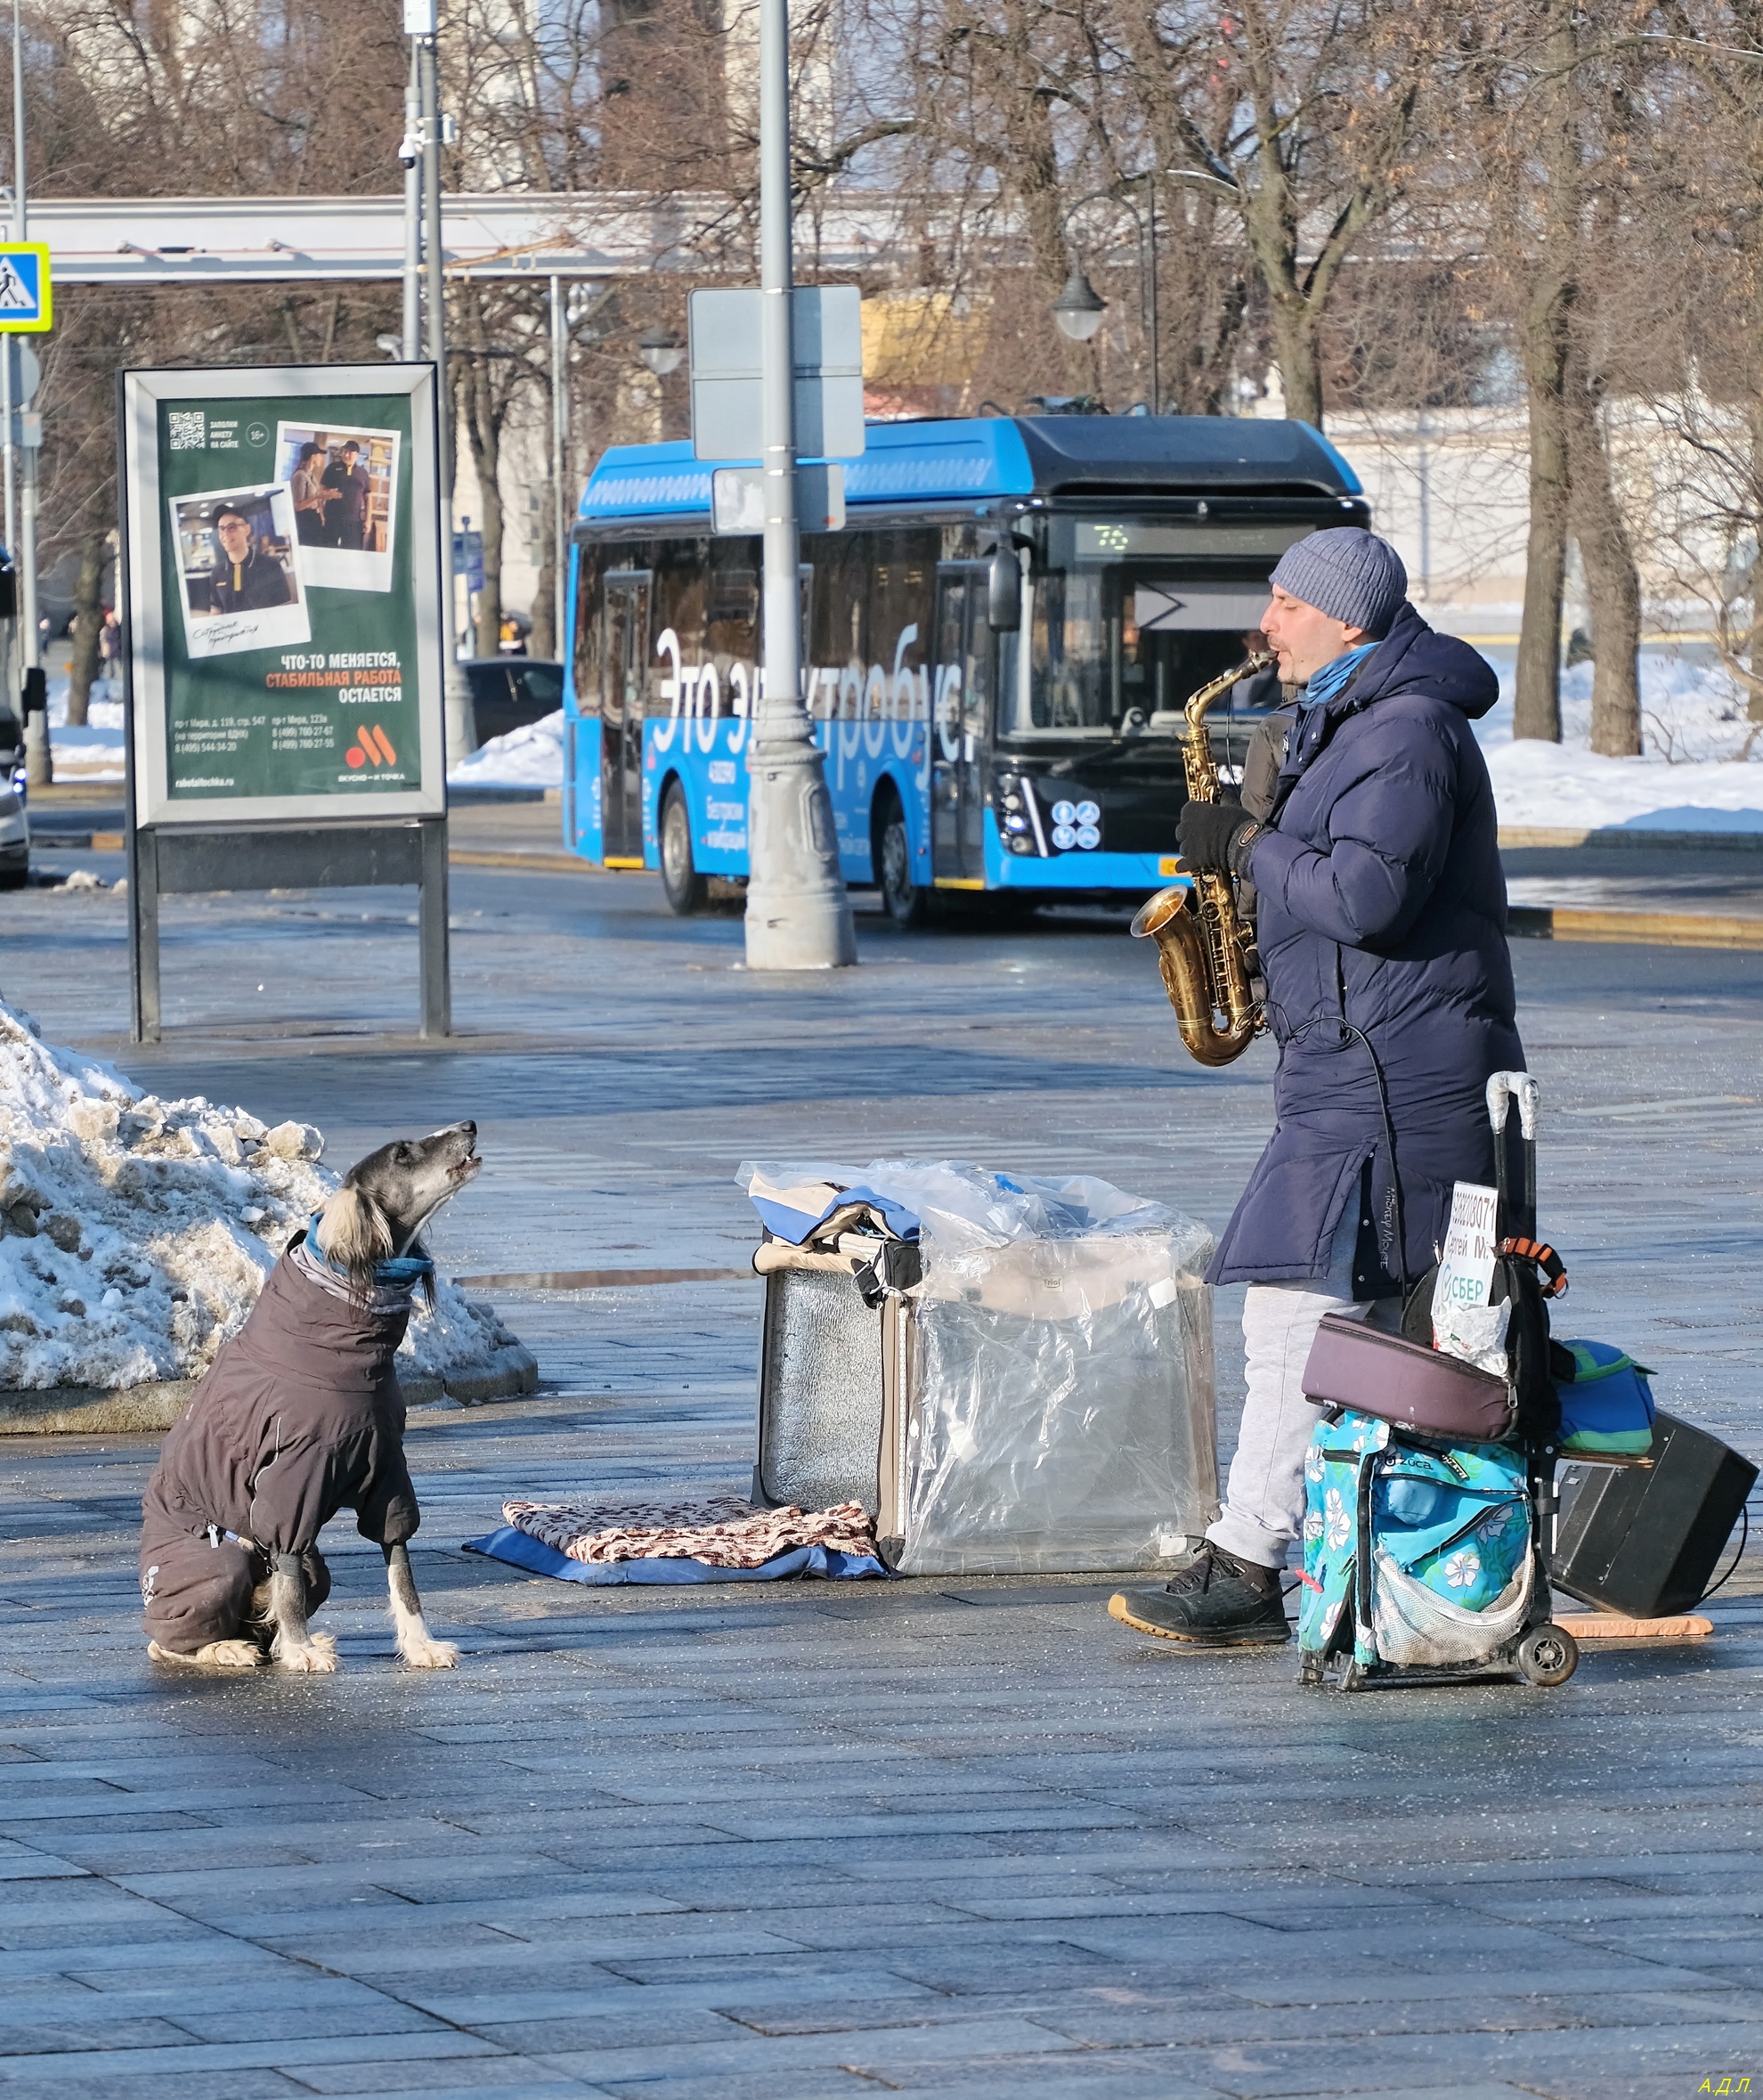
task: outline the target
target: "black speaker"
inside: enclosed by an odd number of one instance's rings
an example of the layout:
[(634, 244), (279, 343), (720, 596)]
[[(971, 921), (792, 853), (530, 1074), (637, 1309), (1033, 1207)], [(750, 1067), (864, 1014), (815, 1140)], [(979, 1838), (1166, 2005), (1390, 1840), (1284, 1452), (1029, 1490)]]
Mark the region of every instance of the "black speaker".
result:
[(1561, 1479), (1563, 1504), (1550, 1566), (1555, 1588), (1609, 1611), (1643, 1618), (1678, 1615), (1693, 1609), (1706, 1590), (1758, 1475), (1758, 1468), (1705, 1431), (1661, 1412), (1656, 1413), (1650, 1468), (1620, 1468), (1565, 1461)]

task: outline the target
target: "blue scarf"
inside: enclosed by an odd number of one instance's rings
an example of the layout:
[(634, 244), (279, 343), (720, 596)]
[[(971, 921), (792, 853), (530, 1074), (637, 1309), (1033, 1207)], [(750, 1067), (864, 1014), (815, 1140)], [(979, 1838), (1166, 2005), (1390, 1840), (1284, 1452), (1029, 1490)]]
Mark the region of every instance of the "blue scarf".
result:
[(1347, 650), (1319, 669), (1308, 680), (1300, 705), (1305, 712), (1334, 697), (1345, 686), (1360, 663), (1380, 647), (1378, 640), (1370, 640)]
[[(422, 1256), (405, 1256), (382, 1260), (375, 1265), (372, 1292), (366, 1309), (377, 1317), (393, 1317), (410, 1312), (416, 1290), (434, 1274), (434, 1262)], [(305, 1240), (299, 1244), (293, 1257), (296, 1267), (303, 1268), (309, 1278), (336, 1297), (351, 1297), (345, 1274), (323, 1254), (317, 1242), (318, 1214), (313, 1215)]]
[[(434, 1263), (425, 1257), (406, 1256), (388, 1258), (376, 1264), (374, 1273), (375, 1285), (397, 1290), (411, 1290), (427, 1277), (434, 1274)], [(319, 1245), (317, 1236), (319, 1216), (314, 1214), (309, 1225), (305, 1244), (315, 1259), (335, 1269)]]

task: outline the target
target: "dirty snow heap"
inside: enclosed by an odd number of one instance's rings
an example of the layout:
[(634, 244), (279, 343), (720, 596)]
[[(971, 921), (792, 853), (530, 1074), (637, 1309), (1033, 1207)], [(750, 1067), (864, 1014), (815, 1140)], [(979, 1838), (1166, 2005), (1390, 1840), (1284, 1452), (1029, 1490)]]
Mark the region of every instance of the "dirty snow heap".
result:
[[(202, 1097), (168, 1103), (142, 1093), (108, 1065), (41, 1042), (30, 1017), (0, 1003), (0, 1388), (124, 1388), (201, 1376), (223, 1339), (241, 1327), (281, 1249), (337, 1184), (317, 1162), (324, 1142), (313, 1127), (288, 1121), (271, 1129), (242, 1110), (213, 1106)], [(419, 1305), (397, 1362), (407, 1384), (483, 1379), (525, 1355), (488, 1307), (470, 1303), (439, 1276), (432, 1315)]]

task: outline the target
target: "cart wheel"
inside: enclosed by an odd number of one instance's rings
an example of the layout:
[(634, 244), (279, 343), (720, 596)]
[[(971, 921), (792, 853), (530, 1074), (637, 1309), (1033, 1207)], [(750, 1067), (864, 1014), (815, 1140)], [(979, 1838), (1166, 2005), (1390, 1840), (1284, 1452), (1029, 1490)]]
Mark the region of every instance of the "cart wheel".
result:
[(1564, 1683), (1575, 1673), (1579, 1659), (1579, 1646), (1572, 1634), (1556, 1624), (1546, 1623), (1532, 1628), (1519, 1642), (1515, 1658), (1520, 1673), (1531, 1685), (1550, 1689)]
[(1340, 1678), (1340, 1689), (1345, 1692), (1352, 1692), (1360, 1689), (1367, 1682), (1366, 1673), (1356, 1658), (1348, 1662)]
[(1320, 1687), (1326, 1683), (1326, 1673), (1323, 1659), (1320, 1654), (1310, 1650), (1301, 1651), (1299, 1681), (1301, 1687)]

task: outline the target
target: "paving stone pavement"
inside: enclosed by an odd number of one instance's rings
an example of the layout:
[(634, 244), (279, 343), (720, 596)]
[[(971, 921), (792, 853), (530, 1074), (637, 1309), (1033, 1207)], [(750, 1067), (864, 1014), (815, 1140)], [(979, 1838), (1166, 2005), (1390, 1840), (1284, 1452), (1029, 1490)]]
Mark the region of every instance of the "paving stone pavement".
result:
[[(866, 2092), (1160, 2099), (1336, 2094), (1659, 2100), (1763, 2075), (1762, 1563), (1747, 1555), (1704, 1648), (1594, 1655), (1557, 1694), (1499, 1684), (1354, 1697), (1299, 1693), (1289, 1653), (1194, 1656), (1139, 1641), (1105, 1616), (1106, 1577), (584, 1592), (460, 1552), (512, 1494), (740, 1484), (751, 1464), (758, 1291), (745, 1281), (492, 1296), (539, 1355), (547, 1387), (527, 1402), (413, 1414), (410, 1454), (426, 1514), (413, 1555), (432, 1620), (467, 1651), (457, 1673), (409, 1673), (394, 1659), (377, 1551), (335, 1526), (337, 1678), (211, 1680), (157, 1672), (142, 1653), (133, 1552), (149, 1439), (4, 1439), (0, 1460), (0, 2092), (126, 2096), (654, 2094), (667, 2100), (808, 2100)], [(456, 1274), (742, 1266), (753, 1234), (732, 1174), (740, 1159), (951, 1152), (1031, 1171), (1090, 1169), (1222, 1225), (1271, 1119), (1266, 1051), (1206, 1075), (1182, 1055), (1150, 963), (1107, 917), (904, 939), (865, 916), (858, 973), (763, 982), (741, 972), (737, 919), (667, 920), (650, 880), (463, 870), (454, 883), (457, 1040), (438, 1050), (384, 1030), (414, 1013), (415, 942), (400, 892), (178, 900), (166, 910), (167, 1044), (127, 1048), (122, 910), (111, 896), (32, 892), (0, 899), (0, 985), (56, 1038), (110, 1054), (145, 1084), (319, 1122), (342, 1163), (391, 1133), (475, 1114), (488, 1166), (435, 1237)], [(1763, 1456), (1757, 1403), (1763, 956), (1519, 943), (1523, 1025), (1545, 1089), (1544, 1220), (1573, 1268), (1569, 1331), (1619, 1338), (1659, 1369), (1661, 1400)], [(1224, 1447), (1241, 1397), (1235, 1293), (1217, 1306)]]

